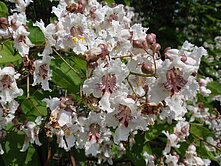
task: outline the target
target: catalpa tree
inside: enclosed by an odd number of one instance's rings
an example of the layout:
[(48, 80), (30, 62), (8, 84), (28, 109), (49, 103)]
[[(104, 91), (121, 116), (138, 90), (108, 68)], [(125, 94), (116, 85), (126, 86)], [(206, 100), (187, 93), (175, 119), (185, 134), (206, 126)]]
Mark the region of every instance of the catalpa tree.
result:
[[(95, 0), (63, 0), (52, 2), (44, 2), (53, 5), (50, 9), (54, 16), (47, 24), (41, 19), (36, 21), (29, 18), (26, 9), (36, 3), (31, 0), (9, 0), (9, 9), (4, 2), (0, 2), (0, 38), (1, 42), (0, 59), (0, 159), (1, 165), (73, 165), (144, 165), (151, 166), (158, 165), (181, 166), (206, 166), (221, 163), (221, 116), (218, 109), (209, 104), (212, 100), (220, 101), (220, 83), (209, 77), (201, 77), (197, 75), (202, 57), (207, 60), (209, 56), (207, 50), (185, 41), (179, 49), (168, 47), (163, 50), (157, 41), (157, 37), (151, 30), (133, 21), (134, 13), (131, 7), (108, 3), (100, 3)], [(215, 39), (219, 44), (219, 36)]]

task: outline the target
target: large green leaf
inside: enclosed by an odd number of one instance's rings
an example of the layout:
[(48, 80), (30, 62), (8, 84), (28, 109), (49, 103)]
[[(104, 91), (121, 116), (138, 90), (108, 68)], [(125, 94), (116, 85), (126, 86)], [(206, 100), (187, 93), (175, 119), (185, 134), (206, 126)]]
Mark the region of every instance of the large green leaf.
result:
[(194, 135), (198, 137), (203, 137), (211, 135), (212, 132), (207, 128), (203, 126), (202, 126), (199, 124), (191, 124), (190, 127), (190, 132), (194, 137)]
[(105, 0), (105, 2), (109, 5), (111, 5), (115, 3), (115, 0)]
[(84, 80), (81, 78), (79, 77), (81, 76), (84, 77), (85, 75), (85, 71), (83, 71), (81, 66), (83, 62), (82, 61), (76, 62), (78, 61), (73, 61), (69, 59), (63, 55), (61, 55), (70, 66), (80, 73), (80, 76), (74, 71), (59, 57), (56, 55), (53, 56), (56, 57), (56, 58), (51, 61), (51, 68), (53, 72), (52, 81), (57, 84), (60, 88), (64, 88), (68, 90), (68, 93), (75, 93), (79, 92), (80, 88), (80, 86), (83, 82)]
[(8, 10), (8, 9), (5, 3), (0, 1), (0, 17), (7, 17), (9, 15)]
[[(132, 149), (128, 149), (126, 153), (127, 156), (130, 161), (132, 161), (135, 166), (143, 166), (145, 165), (145, 161), (143, 157), (143, 153), (145, 150), (143, 150), (144, 148), (144, 137), (142, 133), (141, 135), (140, 131), (135, 137), (135, 139), (136, 143), (133, 145)], [(148, 149), (148, 145), (146, 146), (145, 147), (146, 150)]]
[(24, 116), (20, 119), (23, 121), (27, 119), (28, 120), (34, 121), (38, 116), (46, 116), (48, 111), (47, 112), (46, 103), (41, 100), (45, 98), (46, 98), (50, 95), (51, 97), (51, 95), (49, 92), (41, 90), (42, 89), (37, 90), (33, 88), (30, 87), (30, 99), (26, 99), (27, 95), (26, 90), (26, 86), (23, 90), (24, 92), (23, 96), (18, 97), (18, 102), (21, 103), (22, 103), (20, 108)]
[(29, 32), (30, 32), (29, 36), (28, 36), (32, 43), (35, 44), (41, 44), (45, 41), (44, 36), (44, 35), (40, 29), (41, 28), (39, 28), (35, 26), (33, 26), (33, 22), (32, 21), (28, 21), (30, 22), (26, 25), (29, 27)]
[(149, 131), (148, 129), (145, 133), (145, 142), (151, 141), (152, 140), (156, 138), (160, 135), (162, 135), (162, 131), (165, 130), (165, 131), (169, 129), (169, 125), (167, 124), (156, 124), (154, 125), (149, 127)]
[(221, 83), (213, 81), (214, 82), (209, 82), (207, 85), (207, 86), (212, 92), (210, 96), (214, 96), (219, 95), (221, 94)]
[(27, 165), (38, 166), (40, 165), (39, 161), (40, 162), (38, 154), (35, 149), (33, 145), (30, 145), (28, 150), (26, 152), (22, 152), (18, 151), (22, 148), (24, 142), (25, 136), (24, 134), (21, 135), (14, 132), (8, 134), (5, 141), (2, 144), (3, 148), (5, 152), (1, 157), (1, 158), (4, 163), (1, 163), (1, 165), (10, 166), (23, 166)]
[(218, 159), (216, 159), (214, 153), (207, 150), (204, 143), (202, 141), (200, 145), (201, 146), (197, 146), (197, 153), (200, 157), (205, 158), (219, 162), (218, 161)]
[(21, 56), (17, 53), (15, 53), (14, 43), (11, 41), (7, 41), (9, 42), (5, 42), (1, 47), (0, 45), (0, 56), (1, 56), (0, 60), (0, 64), (3, 64), (15, 62), (21, 60)]

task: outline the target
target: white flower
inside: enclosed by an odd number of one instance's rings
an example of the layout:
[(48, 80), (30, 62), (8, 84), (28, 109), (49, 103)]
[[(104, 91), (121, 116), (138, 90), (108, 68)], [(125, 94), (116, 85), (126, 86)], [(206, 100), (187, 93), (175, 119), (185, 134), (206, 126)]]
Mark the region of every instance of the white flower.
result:
[(188, 147), (188, 151), (187, 149), (185, 156), (184, 163), (188, 165), (204, 166), (209, 166), (211, 161), (208, 159), (201, 159), (201, 158), (197, 156), (196, 149), (197, 148), (193, 145), (191, 145)]
[(19, 105), (17, 101), (13, 100), (9, 102), (4, 103), (6, 102), (1, 103), (0, 101), (0, 130), (9, 124), (13, 122), (12, 121), (15, 116), (14, 117), (15, 112), (17, 109)]
[(118, 97), (115, 102), (116, 106), (115, 111), (107, 115), (106, 122), (108, 126), (117, 127), (116, 132), (115, 130), (114, 141), (117, 145), (118, 143), (119, 145), (120, 141), (127, 141), (128, 139), (129, 134), (137, 130), (142, 130), (144, 131), (148, 129), (147, 126), (147, 124), (145, 120), (137, 110), (136, 104), (134, 100), (130, 98), (122, 98)]
[(43, 101), (47, 103), (47, 107), (49, 107), (51, 111), (50, 120), (50, 122), (46, 125), (50, 132), (49, 132), (52, 137), (53, 134), (57, 136), (57, 142), (59, 145), (59, 147), (63, 148), (67, 151), (71, 149), (75, 144), (75, 140), (76, 140), (74, 133), (75, 133), (79, 130), (77, 118), (76, 120), (75, 106), (74, 108), (73, 104), (74, 104), (71, 98), (67, 98), (61, 97), (61, 99), (56, 98), (48, 99), (43, 99)]
[(10, 2), (15, 3), (16, 7), (16, 8), (11, 11), (17, 11), (23, 13), (24, 13), (27, 6), (32, 2), (34, 1), (31, 0), (9, 0)]
[(129, 72), (125, 64), (124, 64), (119, 60), (114, 60), (116, 61), (111, 61), (108, 65), (104, 63), (100, 65), (94, 70), (93, 77), (86, 80), (85, 81), (83, 87), (83, 93), (85, 94), (89, 94), (93, 93), (94, 97), (99, 98), (101, 97), (101, 100), (99, 101), (99, 105), (101, 109), (106, 111), (111, 112), (113, 111), (110, 106), (110, 99), (112, 94), (114, 94), (121, 89), (123, 85), (123, 80), (128, 76)]
[(179, 121), (176, 125), (176, 127), (174, 129), (174, 133), (179, 137), (179, 141), (184, 142), (185, 140), (186, 142), (185, 137), (189, 136), (189, 123), (184, 121)]
[(103, 141), (108, 141), (110, 140), (111, 132), (107, 129), (105, 124), (103, 115), (100, 113), (90, 112), (88, 118), (84, 119), (81, 125), (82, 125), (83, 129), (83, 133), (81, 134), (80, 135), (80, 139), (82, 139), (84, 143), (84, 146), (86, 155), (92, 154), (90, 155), (95, 156), (101, 151), (99, 149)]
[(165, 155), (169, 153), (170, 153), (171, 149), (171, 147), (175, 147), (178, 148), (181, 146), (178, 144), (179, 138), (178, 139), (177, 135), (173, 134), (169, 134), (169, 133), (167, 130), (166, 132), (164, 131), (161, 132), (167, 136), (167, 143), (165, 149), (163, 151), (163, 155)]
[(23, 90), (18, 88), (17, 85), (16, 80), (20, 75), (21, 74), (16, 73), (14, 68), (12, 67), (5, 67), (2, 69), (0, 69), (0, 97), (2, 102), (10, 102), (15, 98), (18, 96), (21, 96), (23, 94)]
[(134, 25), (130, 27), (130, 31), (134, 33), (133, 34), (132, 39), (135, 40), (140, 40), (145, 41), (146, 39), (146, 30), (147, 32), (148, 28), (141, 27), (143, 26), (140, 24), (134, 24)]
[(37, 117), (35, 121), (36, 122), (26, 121), (25, 120), (25, 124), (21, 126), (21, 128), (26, 134), (26, 136), (23, 147), (22, 148), (20, 151), (23, 152), (27, 150), (29, 145), (29, 141), (31, 143), (35, 143), (37, 145), (41, 146), (41, 144), (38, 137), (39, 131), (39, 127), (38, 127), (41, 123), (42, 118), (41, 117)]
[(169, 166), (178, 166), (178, 160), (179, 160), (177, 156), (175, 154), (174, 156), (170, 154), (168, 155), (166, 155), (166, 161), (165, 161), (168, 165)]
[(146, 166), (155, 166), (154, 159), (155, 161), (155, 157), (153, 155), (149, 155), (146, 151), (143, 155), (145, 158)]
[(34, 24), (32, 25), (39, 27), (43, 33), (45, 38), (45, 42), (46, 42), (44, 50), (42, 54), (38, 54), (41, 56), (48, 55), (52, 53), (52, 48), (50, 47), (55, 46), (56, 42), (55, 38), (56, 36), (56, 25), (54, 24), (50, 24), (45, 27), (45, 25), (43, 21), (41, 19), (39, 23), (38, 21)]
[(17, 30), (15, 32), (13, 36), (14, 38), (14, 46), (18, 51), (21, 56), (24, 57), (29, 54), (29, 50), (31, 46), (32, 47), (35, 45), (33, 45), (28, 37), (28, 35), (31, 33), (27, 31), (24, 26), (19, 26)]
[(34, 85), (41, 83), (42, 87), (42, 89), (50, 91), (52, 90), (49, 87), (49, 82), (47, 82), (51, 79), (52, 73), (52, 71), (50, 69), (50, 62), (53, 57), (47, 56), (45, 56), (41, 59), (43, 60), (36, 60), (34, 63), (35, 68), (34, 75), (34, 81), (32, 85), (32, 86), (36, 86)]

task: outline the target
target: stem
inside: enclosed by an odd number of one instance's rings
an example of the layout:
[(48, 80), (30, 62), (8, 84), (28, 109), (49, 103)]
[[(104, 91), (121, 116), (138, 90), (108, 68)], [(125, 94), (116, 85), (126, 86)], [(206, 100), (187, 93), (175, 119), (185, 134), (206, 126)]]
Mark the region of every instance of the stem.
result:
[(86, 61), (83, 57), (78, 55), (78, 54), (73, 53), (69, 51), (63, 50), (65, 49), (60, 49), (61, 52), (62, 50), (62, 52), (67, 54), (71, 56), (74, 56), (78, 58)]
[(191, 134), (196, 137), (200, 140), (215, 148), (219, 151), (221, 152), (221, 148), (218, 147), (208, 142), (202, 138), (192, 133)]
[(135, 95), (137, 96), (137, 95), (133, 87), (128, 79), (129, 78), (126, 78), (129, 85)]
[(153, 57), (154, 67), (154, 75), (156, 78), (156, 62), (154, 56), (154, 54), (152, 54), (148, 53), (146, 49), (144, 48), (143, 48), (146, 53), (150, 55), (151, 55), (152, 59)]
[(50, 166), (51, 160), (51, 147), (49, 145), (48, 150), (47, 158), (44, 165), (45, 166)]
[(130, 55), (127, 55), (123, 56), (117, 56), (111, 58), (113, 59), (120, 58), (129, 57), (133, 57)]
[(73, 150), (71, 148), (70, 153), (70, 157), (72, 166), (76, 166), (76, 159), (75, 161)]
[(64, 64), (68, 65), (81, 79), (82, 77), (79, 72), (74, 69), (61, 55), (53, 48), (53, 51), (66, 63)]
[(135, 75), (145, 77), (156, 77), (155, 74), (144, 74), (138, 73), (130, 72), (131, 75)]
[(41, 116), (43, 116), (39, 109), (37, 107), (31, 99), (30, 97), (29, 100), (38, 112)]
[(28, 100), (30, 97), (30, 93), (28, 92), (30, 92), (29, 85), (29, 75), (28, 73), (27, 80), (27, 96)]

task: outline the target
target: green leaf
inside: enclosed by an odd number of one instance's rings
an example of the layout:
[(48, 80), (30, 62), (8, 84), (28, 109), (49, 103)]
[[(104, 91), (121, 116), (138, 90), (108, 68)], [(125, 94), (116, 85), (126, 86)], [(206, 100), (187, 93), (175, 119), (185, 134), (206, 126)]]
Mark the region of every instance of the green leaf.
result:
[(115, 3), (115, 1), (113, 0), (105, 0), (105, 2), (109, 5), (111, 5)]
[(14, 132), (8, 134), (5, 141), (2, 144), (3, 148), (5, 152), (1, 157), (4, 162), (5, 165), (8, 166), (20, 166), (29, 165), (36, 166), (40, 165), (40, 162), (39, 157), (33, 145), (30, 144), (29, 148), (26, 152), (22, 152), (18, 151), (22, 148), (24, 142), (25, 136), (24, 134), (20, 135)]
[[(132, 161), (135, 166), (141, 166), (145, 165), (145, 161), (143, 157), (144, 140), (144, 136), (140, 133), (138, 133), (135, 137), (135, 142), (137, 142), (133, 145), (132, 149), (128, 149), (126, 153), (127, 157), (130, 161)], [(144, 147), (147, 149), (148, 149), (148, 147)]]
[(207, 88), (208, 88), (213, 92), (209, 95), (211, 96), (213, 96), (220, 95), (221, 93), (221, 83), (213, 81), (214, 82), (210, 82), (207, 84)]
[(190, 127), (190, 133), (194, 135), (193, 136), (195, 135), (199, 137), (203, 137), (211, 135), (211, 131), (207, 128), (203, 126), (196, 124), (191, 124)]
[(29, 27), (29, 32), (30, 32), (29, 36), (28, 36), (32, 43), (35, 44), (43, 44), (41, 43), (45, 42), (45, 40), (44, 35), (40, 29), (41, 28), (39, 28), (35, 26), (33, 26), (33, 22), (32, 21), (28, 21), (30, 22), (26, 25)]
[(23, 90), (24, 92), (23, 96), (19, 96), (18, 98), (18, 102), (21, 103), (22, 103), (21, 108), (21, 110), (24, 115), (21, 119), (21, 121), (26, 120), (34, 121), (38, 116), (46, 116), (48, 111), (47, 112), (46, 103), (42, 101), (45, 98), (47, 98), (47, 96), (51, 96), (50, 92), (48, 92), (41, 90), (42, 89), (37, 90), (31, 87), (30, 88), (30, 100), (25, 100), (27, 95), (26, 90), (27, 89), (26, 86)]
[(145, 142), (151, 141), (152, 140), (156, 138), (160, 135), (162, 135), (162, 131), (164, 130), (168, 130), (169, 126), (168, 124), (156, 124), (154, 125), (149, 127), (149, 131), (148, 129), (145, 133)]
[(21, 56), (17, 53), (15, 55), (15, 51), (14, 44), (12, 41), (7, 41), (9, 42), (5, 42), (2, 47), (1, 45), (0, 48), (0, 56), (1, 56), (0, 60), (0, 64), (3, 64), (15, 62), (21, 60)]
[(126, 6), (130, 6), (130, 0), (124, 0), (124, 1), (126, 5)]
[(7, 6), (6, 5), (4, 2), (0, 2), (0, 17), (7, 17), (9, 15)]
[[(68, 93), (75, 93), (79, 92), (80, 88), (80, 86), (83, 82), (83, 79), (80, 78), (78, 74), (71, 69), (61, 58), (56, 55), (55, 54), (56, 59), (52, 59), (51, 64), (51, 68), (53, 72), (52, 81), (57, 84), (61, 88), (67, 89), (68, 91)], [(61, 55), (67, 62), (69, 64), (83, 76), (84, 76), (84, 74), (80, 67), (82, 62), (81, 61), (77, 62), (74, 62), (63, 55)]]
[(218, 163), (218, 159), (216, 159), (214, 153), (207, 150), (205, 146), (205, 143), (201, 142), (200, 146), (197, 146), (197, 153), (200, 157), (210, 159), (210, 160), (217, 161)]

